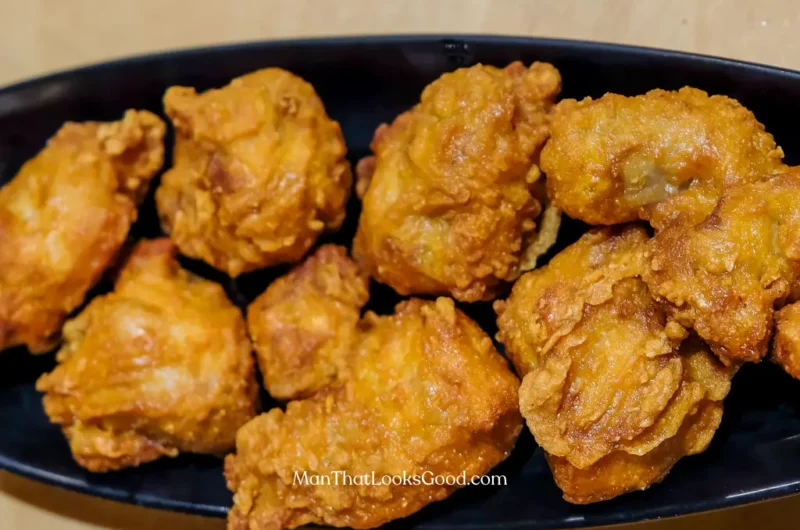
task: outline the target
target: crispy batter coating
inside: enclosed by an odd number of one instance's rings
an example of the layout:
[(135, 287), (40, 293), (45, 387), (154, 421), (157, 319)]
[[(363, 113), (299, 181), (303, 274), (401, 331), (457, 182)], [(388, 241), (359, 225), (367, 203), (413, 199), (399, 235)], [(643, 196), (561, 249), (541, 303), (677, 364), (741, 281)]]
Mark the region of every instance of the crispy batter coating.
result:
[(38, 380), (36, 389), (44, 393), (44, 408), (51, 421), (61, 425), (77, 462), (91, 471), (100, 472), (138, 465), (163, 456), (176, 456), (179, 451), (221, 454), (233, 447), (237, 429), (256, 414), (257, 387), (254, 363), (243, 317), (218, 284), (194, 276), (180, 267), (175, 258), (176, 250), (167, 239), (140, 242), (122, 270), (113, 293), (96, 298), (79, 315), (64, 326), (65, 344), (57, 355), (58, 367)]
[(357, 190), (364, 200), (353, 251), (356, 258), (378, 281), (388, 284), (401, 294), (449, 294), (462, 301), (491, 300), (501, 284), (516, 279), (524, 267), (534, 267), (536, 258), (554, 242), (559, 211), (551, 209), (543, 239), (537, 231), (536, 219), (542, 213), (540, 172), (537, 165), (540, 148), (549, 134), (549, 114), (561, 85), (560, 75), (552, 65), (537, 62), (527, 68), (517, 61), (504, 69), (480, 65), (443, 75), (424, 90), (419, 105), (398, 117), (391, 126), (383, 125), (377, 130), (371, 147), (376, 156), (359, 163)]
[(164, 97), (165, 110), (176, 128), (174, 167), (164, 175), (156, 197), (162, 225), (184, 254), (201, 259), (232, 276), (279, 263), (298, 261), (307, 252), (324, 230), (337, 230), (343, 221), (352, 182), (352, 176), (339, 123), (329, 118), (322, 103), (311, 85), (293, 74), (278, 68), (266, 68), (235, 79), (226, 87), (197, 94), (193, 88), (170, 87)]
[[(521, 409), (538, 443), (551, 454), (562, 456), (579, 468), (586, 468), (613, 451), (627, 449), (665, 409), (680, 385), (683, 377), (681, 361), (674, 351), (675, 345), (664, 332), (664, 316), (653, 302), (643, 281), (631, 277), (615, 284), (610, 299), (598, 305), (585, 304), (577, 324), (552, 347), (539, 364), (527, 374), (520, 395)], [(652, 445), (656, 446), (672, 433), (659, 432)], [(653, 447), (646, 447), (641, 453), (647, 453)]]
[(498, 304), (500, 337), (524, 377), (519, 394), (520, 409), (537, 442), (545, 451), (554, 476), (566, 500), (575, 503), (595, 502), (644, 488), (662, 479), (679, 458), (705, 450), (721, 419), (723, 398), (727, 395), (735, 368), (722, 366), (696, 336), (685, 341), (682, 328), (669, 326), (664, 308), (654, 301), (640, 275), (643, 268), (647, 236), (642, 228), (630, 227), (619, 230), (594, 230), (554, 258), (545, 268), (524, 275), (517, 283), (508, 302)]
[(574, 504), (586, 504), (607, 500), (626, 493), (645, 489), (663, 480), (677, 461), (682, 457), (701, 453), (707, 448), (721, 421), (723, 408), (721, 401), (703, 400), (696, 406), (696, 411), (688, 415), (676, 434), (649, 452), (641, 456), (620, 451), (612, 453), (586, 469), (581, 469), (569, 463), (567, 459), (545, 453), (546, 458), (558, 486), (562, 489), (565, 500)]
[(584, 305), (598, 305), (610, 298), (613, 286), (624, 279), (636, 277), (643, 268), (648, 234), (642, 227), (629, 226), (624, 228), (595, 229), (588, 232), (575, 243), (553, 257), (548, 265), (521, 277), (516, 283), (508, 300), (495, 302), (494, 308), (498, 314), (498, 340), (505, 344), (507, 353), (514, 364), (518, 373), (523, 376), (539, 363), (557, 341), (570, 332), (580, 322)]
[(800, 301), (786, 306), (775, 314), (775, 334), (774, 345), (771, 360), (780, 366), (790, 375), (796, 379), (800, 379)]
[(541, 166), (547, 177), (548, 190), (555, 205), (571, 216), (592, 224), (614, 224), (642, 219), (649, 220), (658, 229), (674, 220), (685, 217), (699, 221), (712, 210), (723, 190), (738, 183), (750, 182), (782, 169), (782, 151), (754, 115), (735, 100), (722, 96), (711, 96), (700, 90), (687, 87), (677, 91), (654, 90), (636, 97), (607, 94), (600, 99), (564, 100), (557, 105), (552, 124), (552, 135), (541, 154)]
[(779, 306), (798, 289), (796, 284), (800, 273), (800, 188), (800, 170), (790, 170), (766, 181), (738, 186), (727, 190), (712, 214), (698, 224), (675, 224), (658, 233), (652, 242), (650, 262), (643, 276), (653, 293), (671, 304), (671, 318), (685, 327), (692, 327), (725, 363), (736, 361), (758, 361), (766, 354), (772, 332), (774, 306)]
[(95, 122), (65, 123), (37, 156), (27, 162), (10, 182), (0, 190), (0, 350), (23, 344), (33, 353), (45, 352), (57, 344), (63, 323), (68, 314), (81, 305), (87, 292), (97, 281), (115, 257), (137, 215), (137, 205), (144, 197), (150, 180), (162, 165), (165, 124), (151, 112), (128, 110), (120, 121), (108, 123)]
[(369, 298), (369, 279), (348, 256), (345, 248), (333, 245), (325, 245), (285, 276), (275, 281), (248, 308), (248, 328), (257, 352), (257, 357), (266, 386), (272, 396), (282, 400), (304, 398), (332, 385), (344, 370), (357, 343), (357, 324), (360, 319), (360, 310)]
[[(457, 476), (464, 472), (468, 478), (484, 474), (508, 456), (522, 428), (517, 402), (518, 381), (484, 332), (445, 297), (432, 302), (413, 299), (399, 304), (394, 315), (380, 317), (369, 312), (360, 325), (361, 340), (353, 355), (346, 381), (306, 400), (289, 402), (285, 412), (276, 408), (243, 426), (237, 436), (237, 454), (226, 458), (226, 474), (229, 488), (236, 493), (229, 517), (230, 530), (291, 528), (311, 523), (367, 529), (410, 514), (451, 494), (457, 486), (380, 484), (384, 477), (406, 476)], [(334, 479), (338, 470), (350, 477), (374, 474), (377, 484), (359, 485), (339, 483), (316, 485), (295, 481), (296, 474)]]
[(524, 246), (519, 262), (519, 270), (522, 272), (535, 269), (539, 260), (556, 242), (561, 223), (561, 210), (556, 207), (548, 197), (544, 180), (538, 180), (534, 187), (534, 195), (541, 205), (542, 210), (537, 220), (537, 227), (536, 232), (526, 238)]

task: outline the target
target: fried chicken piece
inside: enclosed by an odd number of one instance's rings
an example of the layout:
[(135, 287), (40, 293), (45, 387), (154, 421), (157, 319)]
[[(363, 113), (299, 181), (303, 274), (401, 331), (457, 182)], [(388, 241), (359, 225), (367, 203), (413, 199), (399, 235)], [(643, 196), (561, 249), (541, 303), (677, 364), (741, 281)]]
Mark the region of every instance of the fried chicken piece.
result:
[(524, 267), (535, 267), (536, 258), (554, 243), (559, 212), (552, 207), (546, 218), (547, 230), (537, 232), (537, 219), (542, 212), (542, 176), (537, 165), (541, 147), (549, 135), (549, 114), (561, 85), (560, 75), (552, 65), (537, 62), (527, 68), (517, 61), (504, 69), (479, 65), (443, 75), (424, 90), (419, 105), (397, 117), (393, 124), (379, 126), (371, 147), (376, 156), (361, 162), (357, 168), (357, 189), (364, 202), (353, 250), (354, 255), (375, 279), (389, 285), (401, 294), (449, 294), (462, 301), (491, 300), (503, 284), (517, 278)]
[(800, 273), (800, 187), (800, 170), (794, 169), (765, 181), (734, 187), (726, 192), (711, 215), (698, 224), (675, 224), (658, 233), (652, 241), (649, 264), (643, 276), (653, 293), (671, 305), (670, 316), (677, 323), (694, 329), (710, 346), (723, 362), (758, 361), (766, 354), (772, 332), (774, 308), (799, 291), (797, 283)]
[(575, 503), (595, 502), (644, 488), (662, 479), (679, 458), (705, 450), (721, 420), (722, 401), (729, 390), (734, 368), (721, 365), (695, 336), (683, 341), (686, 333), (678, 326), (669, 326), (664, 309), (654, 301), (640, 275), (644, 265), (647, 233), (637, 226), (620, 229), (593, 230), (557, 256), (545, 268), (526, 274), (517, 282), (508, 301), (496, 304), (500, 336), (523, 378), (519, 394), (520, 409), (538, 444), (544, 449), (555, 478), (567, 501)]
[(587, 504), (608, 500), (623, 494), (644, 489), (663, 480), (677, 461), (682, 457), (702, 453), (708, 446), (721, 421), (723, 408), (721, 401), (703, 400), (696, 408), (696, 412), (688, 415), (676, 434), (651, 451), (641, 456), (620, 451), (608, 455), (589, 468), (581, 469), (569, 463), (567, 459), (545, 453), (546, 459), (556, 482), (563, 493), (565, 500), (574, 504)]
[(800, 379), (800, 301), (786, 306), (775, 314), (775, 334), (774, 345), (771, 360), (780, 366), (790, 375), (796, 379)]
[(568, 215), (591, 224), (607, 225), (643, 219), (660, 229), (676, 219), (702, 220), (714, 207), (724, 189), (739, 183), (752, 182), (782, 169), (783, 152), (751, 112), (732, 99), (722, 96), (711, 96), (700, 90), (687, 87), (677, 91), (654, 90), (634, 98), (609, 93), (599, 99), (563, 100), (557, 105), (553, 119), (551, 138), (541, 153), (541, 166), (547, 177), (548, 190), (554, 203)]
[(15, 177), (0, 190), (0, 350), (24, 343), (32, 353), (45, 352), (58, 343), (62, 325), (68, 314), (81, 305), (89, 289), (95, 285), (117, 254), (137, 216), (137, 205), (144, 197), (150, 180), (162, 165), (165, 124), (151, 112), (128, 110), (121, 121), (107, 123), (95, 122), (65, 123), (37, 156), (25, 163)]
[(201, 259), (232, 276), (269, 266), (301, 259), (323, 231), (338, 229), (343, 221), (352, 182), (352, 176), (340, 125), (329, 118), (322, 103), (311, 85), (293, 74), (278, 68), (266, 68), (235, 79), (226, 87), (197, 94), (193, 88), (171, 87), (164, 96), (165, 109), (176, 129), (174, 165), (164, 176), (156, 197), (163, 228), (176, 243), (183, 254)]
[(141, 242), (126, 263), (112, 293), (94, 299), (85, 310), (64, 326), (65, 344), (57, 355), (58, 367), (38, 380), (36, 389), (44, 393), (44, 408), (51, 421), (62, 426), (76, 462), (95, 473), (139, 465), (163, 456), (176, 456), (179, 451), (220, 454), (233, 448), (236, 430), (255, 415), (257, 394), (254, 363), (243, 317), (218, 284), (199, 278), (181, 268), (175, 258), (176, 250), (167, 239)]
[[(484, 332), (445, 297), (432, 302), (413, 299), (398, 304), (394, 316), (380, 316), (368, 312), (359, 327), (360, 339), (343, 382), (306, 400), (289, 402), (285, 412), (276, 408), (243, 426), (237, 436), (237, 453), (226, 458), (225, 472), (229, 487), (235, 494), (228, 527), (233, 530), (287, 529), (310, 523), (368, 529), (410, 514), (433, 502), (448, 497), (458, 486), (381, 483), (403, 475), (431, 479), (436, 476), (482, 476), (509, 455), (522, 428), (517, 402), (518, 381)], [(363, 476), (375, 476), (376, 483), (355, 485), (344, 481)], [(314, 485), (327, 478), (332, 485)], [(299, 477), (311, 477), (305, 484)]]
[(360, 310), (369, 298), (369, 279), (347, 255), (346, 249), (333, 245), (325, 245), (285, 276), (273, 282), (248, 308), (248, 328), (256, 349), (258, 361), (267, 389), (273, 397), (283, 400), (305, 398), (332, 385), (344, 370), (357, 343), (357, 324), (360, 319)]
[[(505, 344), (507, 354), (522, 377), (540, 362), (550, 349), (580, 322), (584, 305), (598, 305), (610, 299), (613, 285), (625, 279), (637, 277), (644, 266), (646, 244), (649, 238), (645, 230), (637, 225), (619, 228), (593, 229), (585, 234), (575, 243), (553, 257), (548, 265), (523, 276), (517, 282), (508, 301), (496, 301), (494, 306), (498, 316), (498, 340)], [(680, 340), (681, 335), (672, 338)], [(535, 301), (536, 306), (528, 302)]]

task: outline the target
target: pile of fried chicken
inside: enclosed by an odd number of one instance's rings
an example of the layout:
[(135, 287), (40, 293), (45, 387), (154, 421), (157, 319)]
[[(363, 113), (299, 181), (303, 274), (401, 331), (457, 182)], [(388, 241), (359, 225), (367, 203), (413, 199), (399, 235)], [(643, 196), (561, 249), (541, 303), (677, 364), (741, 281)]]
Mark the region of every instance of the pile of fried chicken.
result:
[[(591, 504), (661, 482), (680, 458), (705, 451), (722, 420), (724, 400), (739, 366), (768, 357), (800, 379), (800, 170), (783, 165), (783, 152), (751, 112), (732, 99), (693, 88), (560, 101), (561, 75), (551, 64), (515, 62), (503, 68), (479, 65), (444, 74), (425, 88), (417, 105), (376, 130), (369, 155), (351, 169), (342, 132), (309, 83), (278, 67), (259, 70), (201, 94), (189, 87), (170, 87), (163, 104), (176, 134), (173, 160), (154, 193), (165, 237), (129, 244), (129, 230), (163, 160), (166, 124), (152, 112), (128, 110), (117, 123), (66, 123), (0, 192), (0, 350), (24, 344), (33, 354), (57, 348), (57, 367), (37, 381), (46, 413), (63, 431), (77, 463), (94, 473), (118, 470), (184, 452), (225, 455), (225, 475), (235, 500), (228, 519), (231, 530), (279, 529), (311, 524), (371, 528), (407, 515), (450, 495), (458, 486), (381, 483), (361, 486), (297, 484), (296, 474), (483, 476), (509, 456), (526, 422), (567, 501)], [(177, 254), (202, 261), (232, 277), (279, 264), (296, 264), (241, 312), (218, 284), (182, 268)], [(362, 206), (353, 248), (316, 244), (321, 235), (341, 227), (353, 186)], [(596, 227), (538, 268), (538, 261), (556, 241), (562, 213)], [(504, 358), (486, 332), (453, 301), (494, 303)], [(410, 296), (386, 316), (366, 311), (372, 279)], [(258, 370), (265, 389), (285, 406), (260, 413)], [(114, 278), (113, 291), (85, 300), (106, 272)]]

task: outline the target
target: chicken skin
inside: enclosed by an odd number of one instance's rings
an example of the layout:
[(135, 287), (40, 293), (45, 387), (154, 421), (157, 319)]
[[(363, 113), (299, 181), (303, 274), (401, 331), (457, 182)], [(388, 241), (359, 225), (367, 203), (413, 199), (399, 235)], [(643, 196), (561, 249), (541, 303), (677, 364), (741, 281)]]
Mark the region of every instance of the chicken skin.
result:
[(654, 301), (641, 277), (648, 236), (640, 227), (594, 230), (558, 255), (545, 268), (525, 274), (516, 284), (508, 301), (495, 303), (499, 314), (499, 339), (505, 344), (523, 380), (519, 394), (520, 409), (537, 442), (541, 446), (566, 501), (582, 504), (600, 501), (645, 488), (663, 479), (679, 458), (705, 451), (722, 418), (722, 401), (727, 394), (735, 368), (722, 365), (695, 335), (685, 340), (682, 328), (668, 324), (665, 310)]
[(774, 309), (781, 306), (788, 298), (797, 299), (800, 270), (800, 170), (793, 169), (765, 181), (734, 187), (725, 193), (711, 215), (698, 224), (676, 224), (658, 233), (652, 241), (648, 266), (643, 277), (653, 293), (670, 305), (670, 316), (676, 323), (695, 330), (710, 346), (712, 350), (723, 362), (758, 361), (766, 355), (774, 325)]
[[(227, 526), (232, 530), (254, 530), (288, 528), (309, 524), (371, 528), (413, 513), (432, 502), (448, 497), (460, 484), (436, 484), (434, 477), (453, 478), (463, 475), (468, 479), (485, 474), (509, 455), (522, 428), (517, 402), (518, 381), (485, 333), (445, 297), (432, 302), (413, 299), (398, 304), (395, 315), (381, 317), (369, 312), (358, 326), (359, 339), (341, 381), (305, 400), (288, 402), (285, 412), (276, 408), (244, 425), (237, 434), (237, 453), (226, 458), (225, 472), (229, 487), (235, 494)], [(419, 478), (419, 483), (399, 483), (403, 476)]]
[(185, 255), (200, 259), (234, 277), (244, 272), (301, 259), (324, 230), (337, 230), (343, 221), (352, 182), (352, 176), (340, 125), (329, 118), (322, 103), (311, 85), (293, 74), (278, 68), (267, 68), (236, 78), (226, 87), (197, 94), (193, 88), (171, 87), (164, 96), (165, 109), (176, 129), (174, 166), (164, 175), (156, 196), (162, 226)]
[(722, 192), (732, 185), (754, 181), (782, 169), (783, 152), (751, 112), (734, 100), (723, 96), (711, 96), (700, 90), (687, 87), (677, 91), (654, 90), (634, 98), (609, 93), (599, 99), (563, 100), (557, 106), (553, 118), (551, 138), (541, 153), (541, 166), (547, 177), (548, 192), (555, 205), (568, 215), (591, 224), (608, 225), (644, 219), (658, 229), (684, 217), (691, 221), (700, 221), (713, 209)]
[(273, 397), (283, 400), (305, 398), (332, 385), (344, 370), (357, 343), (360, 311), (369, 298), (369, 279), (347, 255), (346, 248), (326, 244), (285, 276), (275, 281), (248, 308), (248, 328), (257, 352), (257, 358), (267, 389)]
[(550, 112), (561, 85), (560, 74), (551, 64), (535, 63), (528, 68), (517, 62), (503, 69), (480, 65), (445, 74), (425, 89), (418, 105), (377, 130), (371, 146), (375, 156), (362, 161), (357, 168), (357, 190), (364, 202), (353, 250), (354, 256), (375, 279), (390, 286), (400, 294), (449, 294), (462, 301), (491, 300), (500, 287), (517, 278), (522, 270), (535, 267), (536, 258), (554, 243), (561, 214), (547, 202), (543, 178), (537, 165), (540, 149), (549, 134)]
[(146, 193), (150, 181), (163, 163), (165, 124), (151, 112), (128, 110), (120, 121), (107, 123), (91, 122), (64, 124), (38, 155), (24, 164), (17, 175), (0, 190), (0, 350), (23, 344), (33, 353), (46, 352), (58, 343), (63, 323), (69, 313), (81, 305), (87, 293), (99, 280), (105, 269), (112, 263), (137, 216), (137, 207)]
[(182, 269), (175, 258), (176, 250), (167, 238), (141, 242), (126, 263), (116, 283), (114, 292), (95, 299), (73, 320), (64, 325), (65, 344), (57, 354), (58, 367), (38, 380), (37, 389), (44, 393), (44, 408), (51, 421), (62, 426), (77, 463), (93, 472), (103, 472), (138, 465), (158, 458), (185, 452), (221, 454), (233, 448), (236, 430), (256, 414), (257, 381), (244, 319), (219, 285), (195, 276)]

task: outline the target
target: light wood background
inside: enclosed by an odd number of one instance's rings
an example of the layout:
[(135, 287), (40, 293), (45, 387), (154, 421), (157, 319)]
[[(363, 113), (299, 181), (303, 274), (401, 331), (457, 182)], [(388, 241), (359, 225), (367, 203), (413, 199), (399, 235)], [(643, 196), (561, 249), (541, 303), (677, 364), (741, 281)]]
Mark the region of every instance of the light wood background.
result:
[[(191, 46), (283, 37), (397, 33), (486, 33), (560, 37), (628, 43), (711, 54), (800, 69), (800, 11), (796, 0), (559, 0), (185, 0), (0, 0), (0, 85), (55, 70), (127, 55)], [(224, 529), (224, 521), (151, 510), (98, 499), (50, 487), (0, 472), (0, 528), (29, 530), (150, 529), (161, 530)], [(635, 525), (630, 530), (728, 530), (793, 528), (800, 519), (800, 496), (719, 512)]]

